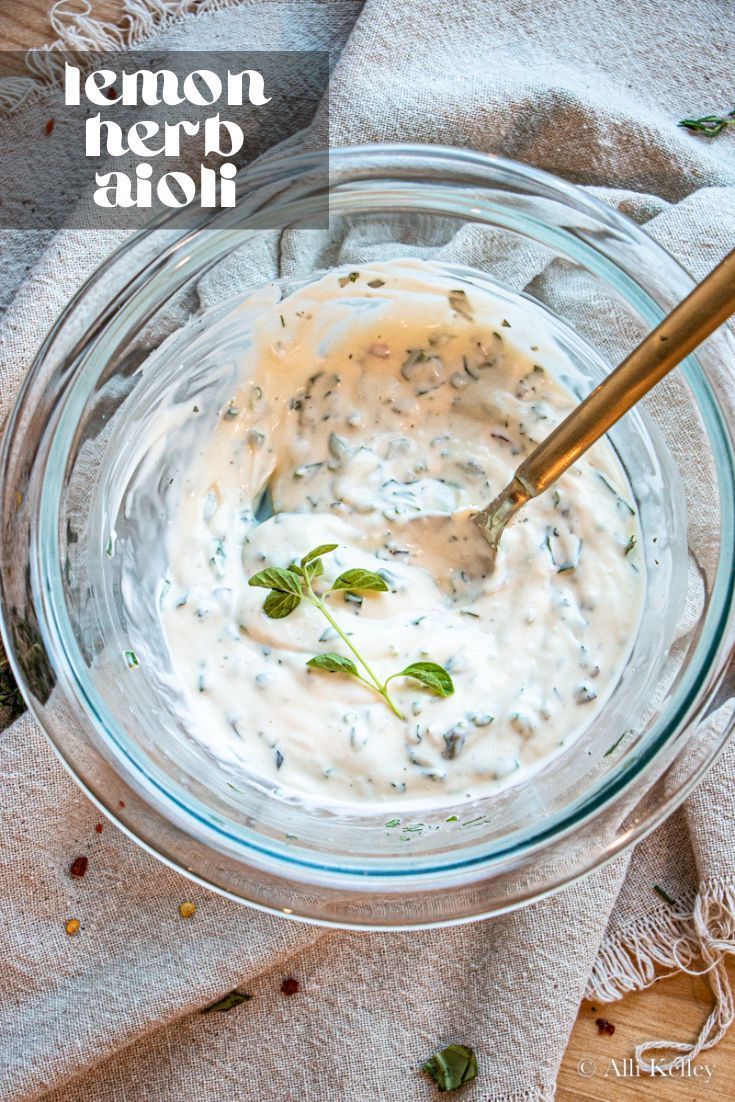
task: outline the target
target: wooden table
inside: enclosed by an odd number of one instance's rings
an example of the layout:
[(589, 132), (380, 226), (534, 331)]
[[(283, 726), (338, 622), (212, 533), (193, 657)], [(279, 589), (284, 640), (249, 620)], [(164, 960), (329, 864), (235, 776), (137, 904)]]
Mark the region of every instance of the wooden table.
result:
[[(635, 1099), (662, 1102), (705, 1102), (708, 1098), (720, 1102), (735, 1098), (735, 1029), (713, 1050), (702, 1055), (696, 1063), (711, 1068), (711, 1082), (703, 1074), (698, 1078), (634, 1077), (630, 1074), (617, 1076), (614, 1069), (624, 1070), (623, 1060), (630, 1058), (637, 1043), (644, 1040), (666, 1038), (693, 1039), (710, 1011), (712, 1002), (707, 980), (682, 974), (662, 981), (646, 991), (630, 995), (619, 1002), (605, 1007), (583, 1002), (563, 1060), (558, 1083), (557, 1102), (630, 1102)], [(18, 51), (50, 41), (53, 36), (48, 19), (51, 0), (24, 0), (23, 4), (0, 0), (0, 49)], [(120, 20), (121, 0), (93, 0), (94, 13), (112, 22)], [(615, 1025), (614, 1036), (599, 1033), (594, 1020), (602, 1015)], [(24, 72), (20, 56), (9, 67), (18, 73)], [(735, 963), (730, 968), (731, 981), (735, 984)]]

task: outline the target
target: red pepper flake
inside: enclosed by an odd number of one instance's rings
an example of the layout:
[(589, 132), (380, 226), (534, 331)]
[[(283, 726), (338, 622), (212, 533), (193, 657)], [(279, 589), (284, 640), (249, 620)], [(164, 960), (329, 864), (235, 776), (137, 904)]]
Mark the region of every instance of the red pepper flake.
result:
[(121, 800), (118, 801), (118, 807), (123, 810), (126, 806), (125, 801)]
[(100, 821), (95, 824), (95, 831), (100, 835), (103, 831), (103, 822)]
[(81, 878), (85, 876), (88, 866), (88, 857), (82, 855), (74, 859), (69, 868), (70, 875), (75, 878)]
[(615, 1027), (611, 1022), (604, 1018), (596, 1018), (596, 1024), (599, 1034), (606, 1034), (612, 1036), (615, 1032)]
[(45, 125), (44, 129), (44, 133), (48, 136), (52, 133), (55, 125), (55, 119), (49, 119)]
[(289, 996), (296, 994), (299, 990), (300, 984), (295, 978), (290, 977), (283, 980), (281, 986), (281, 991), (284, 995)]

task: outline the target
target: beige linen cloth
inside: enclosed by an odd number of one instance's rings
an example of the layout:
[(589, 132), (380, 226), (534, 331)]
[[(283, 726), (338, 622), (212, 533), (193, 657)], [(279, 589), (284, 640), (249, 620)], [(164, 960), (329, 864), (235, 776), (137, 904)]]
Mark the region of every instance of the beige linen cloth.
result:
[[(733, 747), (726, 752), (684, 807), (635, 850), (550, 899), (510, 915), (461, 928), (405, 934), (324, 931), (259, 914), (198, 888), (147, 855), (109, 823), (97, 834), (98, 814), (61, 768), (33, 720), (25, 716), (0, 734), (0, 1098), (5, 1102), (221, 1102), (225, 1099), (330, 1102), (418, 1102), (435, 1097), (435, 1087), (416, 1069), (435, 1048), (458, 1039), (475, 1047), (481, 1074), (461, 1094), (469, 1102), (539, 1102), (553, 1098), (556, 1073), (583, 994), (603, 1002), (652, 982), (657, 970), (709, 968), (714, 1009), (694, 1049), (672, 1022), (669, 1057), (680, 1059), (716, 1042), (734, 1015), (722, 959), (735, 948)], [(416, 0), (410, 5), (392, 0), (252, 0), (241, 4), (127, 0), (129, 23), (123, 34), (60, 5), (54, 20), (66, 46), (114, 48), (126, 41), (173, 48), (329, 48), (336, 63), (330, 91), (330, 135), (333, 143), (406, 139), (464, 145), (525, 160), (589, 187), (642, 224), (696, 275), (703, 276), (735, 241), (735, 133), (707, 142), (676, 128), (677, 118), (732, 107), (735, 25), (729, 0), (637, 0), (614, 6), (603, 0)], [(0, 376), (3, 419), (40, 338), (74, 290), (116, 241), (109, 235), (65, 231), (55, 237), (4, 232), (0, 241), (0, 297), (7, 310), (0, 332)], [(16, 80), (0, 94), (9, 116), (0, 121), (0, 142), (10, 141), (26, 112), (43, 103), (43, 89)], [(201, 1016), (197, 1011), (237, 985), (254, 998), (230, 1013)], [(89, 871), (82, 881), (69, 878), (69, 862), (80, 852), (89, 855)], [(53, 75), (53, 56), (31, 59), (41, 80)], [(302, 989), (290, 998), (279, 992), (283, 977), (296, 976)], [(84, 923), (76, 938), (66, 936), (63, 921), (74, 914)], [(177, 905), (187, 898), (198, 904), (193, 919), (180, 919)], [(651, 890), (656, 882), (678, 901), (673, 908)]]

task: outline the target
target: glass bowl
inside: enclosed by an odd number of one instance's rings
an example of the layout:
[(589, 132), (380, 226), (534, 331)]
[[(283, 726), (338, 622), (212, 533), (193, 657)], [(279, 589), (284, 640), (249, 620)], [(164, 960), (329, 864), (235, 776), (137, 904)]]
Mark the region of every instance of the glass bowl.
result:
[[(226, 346), (207, 348), (213, 325), (223, 324), (267, 282), (286, 292), (329, 268), (403, 256), (434, 257), (467, 282), (491, 280), (543, 308), (577, 369), (572, 384), (582, 396), (691, 288), (692, 280), (671, 257), (628, 220), (566, 182), (518, 163), (450, 148), (386, 145), (332, 150), (328, 186), (319, 153), (270, 157), (241, 176), (236, 210), (204, 215), (194, 227), (163, 221), (130, 239), (105, 262), (68, 305), (31, 366), (4, 438), (0, 492), (5, 544), (1, 594), (4, 640), (24, 694), (57, 752), (79, 784), (104, 811), (151, 853), (207, 886), (259, 908), (323, 924), (369, 928), (439, 925), (495, 914), (537, 899), (605, 861), (650, 831), (680, 803), (723, 746), (733, 723), (707, 719), (734, 688), (726, 682), (734, 637), (733, 434), (719, 380), (733, 360), (733, 338), (721, 331), (610, 434), (631, 483), (640, 520), (647, 586), (641, 625), (627, 665), (595, 721), (580, 738), (523, 781), (482, 799), (414, 811), (399, 802), (363, 808), (301, 799), (244, 773), (236, 778), (215, 764), (180, 723), (152, 610), (151, 567), (162, 555), (165, 520), (159, 508), (172, 472), (186, 458), (162, 447), (156, 483), (132, 509), (130, 488), (155, 432), (157, 404), (223, 394), (237, 367)], [(148, 657), (132, 675), (123, 654), (133, 637)], [(139, 540), (140, 508), (148, 509), (157, 539)], [(141, 579), (133, 589), (120, 572), (123, 563)]]

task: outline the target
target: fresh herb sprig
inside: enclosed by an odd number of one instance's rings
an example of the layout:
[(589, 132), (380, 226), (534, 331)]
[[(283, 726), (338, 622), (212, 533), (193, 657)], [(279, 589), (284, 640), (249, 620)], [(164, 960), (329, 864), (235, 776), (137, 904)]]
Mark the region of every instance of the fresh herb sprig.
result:
[(325, 572), (322, 557), (337, 549), (338, 544), (324, 544), (316, 547), (287, 568), (267, 567), (249, 578), (249, 586), (270, 589), (263, 606), (266, 615), (274, 619), (286, 618), (303, 600), (317, 608), (350, 650), (356, 661), (347, 656), (331, 652), (314, 656), (305, 663), (311, 668), (332, 673), (344, 674), (355, 678), (379, 694), (398, 718), (405, 719), (388, 690), (389, 683), (399, 677), (411, 678), (418, 681), (437, 696), (446, 697), (455, 692), (451, 676), (441, 665), (431, 662), (412, 663), (382, 681), (336, 620), (325, 602), (334, 592), (387, 592), (389, 586), (379, 574), (362, 568), (354, 568), (341, 573), (328, 589), (319, 594), (312, 583)]
[(679, 121), (678, 125), (691, 131), (701, 133), (706, 136), (713, 137), (719, 134), (729, 126), (735, 126), (735, 108), (723, 116), (714, 115), (710, 115), (697, 118), (687, 118)]

